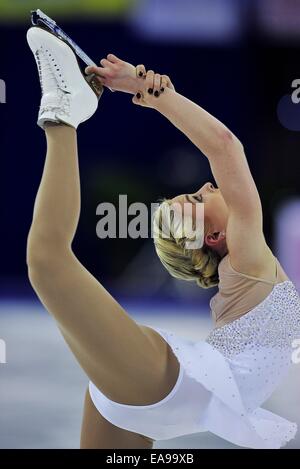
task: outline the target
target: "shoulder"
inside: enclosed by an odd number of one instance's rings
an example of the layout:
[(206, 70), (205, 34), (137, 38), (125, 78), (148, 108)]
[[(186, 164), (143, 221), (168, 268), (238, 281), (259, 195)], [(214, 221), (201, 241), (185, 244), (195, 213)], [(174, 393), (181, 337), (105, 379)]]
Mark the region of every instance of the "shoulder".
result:
[(257, 246), (257, 250), (256, 254), (252, 258), (247, 253), (239, 255), (235, 252), (231, 253), (231, 252), (228, 253), (227, 264), (229, 268), (236, 273), (240, 273), (254, 277), (264, 279), (273, 282), (276, 276), (276, 266), (277, 260), (276, 258), (267, 244), (261, 246)]

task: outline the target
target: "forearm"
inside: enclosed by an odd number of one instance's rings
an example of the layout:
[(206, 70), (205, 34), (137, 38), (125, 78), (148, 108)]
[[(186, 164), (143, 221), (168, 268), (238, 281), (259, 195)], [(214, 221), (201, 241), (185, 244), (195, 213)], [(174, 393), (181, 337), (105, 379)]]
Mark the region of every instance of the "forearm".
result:
[(187, 98), (176, 92), (167, 88), (158, 98), (152, 98), (151, 100), (154, 108), (167, 118), (171, 123), (185, 134), (203, 153), (209, 159), (219, 154), (223, 154), (230, 145), (241, 145), (237, 138), (229, 130), (226, 126), (198, 105)]
[(151, 98), (151, 103), (156, 110), (166, 117), (192, 141), (208, 158), (213, 175), (229, 209), (233, 212), (237, 213), (239, 217), (246, 214), (253, 219), (258, 221), (259, 227), (261, 223), (261, 205), (258, 192), (250, 171), (246, 157), (241, 143), (237, 137), (223, 124), (199, 106), (183, 96), (170, 89), (166, 89), (158, 98)]
[[(139, 65), (135, 68), (130, 64), (125, 62), (110, 53), (107, 59), (102, 59), (101, 63), (104, 67), (88, 67), (88, 72), (96, 73), (105, 86), (111, 86), (113, 89), (141, 95), (140, 101), (134, 100), (136, 104), (140, 104), (144, 106), (154, 108), (166, 117), (194, 143), (209, 159), (219, 154), (223, 154), (226, 148), (240, 147), (241, 145), (237, 138), (227, 129), (227, 127), (195, 103), (176, 92), (172, 83), (167, 75), (158, 76), (152, 70), (146, 71), (144, 65)], [(164, 92), (161, 92), (158, 98), (146, 91), (150, 88), (153, 88), (153, 84), (156, 89), (164, 86)]]

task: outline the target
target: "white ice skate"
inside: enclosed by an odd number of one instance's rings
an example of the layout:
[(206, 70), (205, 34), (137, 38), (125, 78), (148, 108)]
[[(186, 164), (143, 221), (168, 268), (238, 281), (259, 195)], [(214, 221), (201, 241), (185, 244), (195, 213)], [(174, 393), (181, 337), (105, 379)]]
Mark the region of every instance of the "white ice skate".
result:
[(88, 82), (88, 78), (83, 75), (80, 68), (76, 57), (71, 47), (55, 35), (37, 26), (29, 28), (27, 35), (27, 41), (34, 55), (38, 68), (42, 95), (37, 124), (44, 129), (44, 124), (48, 121), (65, 123), (75, 128), (82, 122), (90, 118), (96, 110), (98, 105), (98, 98), (102, 95), (103, 88), (99, 81), (97, 84)]

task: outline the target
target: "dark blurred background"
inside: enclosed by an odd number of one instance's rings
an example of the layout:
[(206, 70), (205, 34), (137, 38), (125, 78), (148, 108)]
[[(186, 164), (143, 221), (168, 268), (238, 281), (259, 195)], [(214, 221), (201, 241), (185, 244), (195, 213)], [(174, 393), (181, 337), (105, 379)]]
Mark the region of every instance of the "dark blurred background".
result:
[[(146, 68), (170, 75), (177, 91), (198, 103), (226, 124), (243, 142), (251, 170), (258, 187), (264, 208), (265, 236), (274, 249), (274, 217), (279, 204), (293, 196), (299, 196), (299, 153), (300, 133), (286, 128), (277, 117), (277, 105), (282, 96), (290, 94), (292, 81), (300, 76), (300, 2), (293, 0), (191, 0), (131, 1), (127, 0), (97, 1), (19, 1), (2, 1), (0, 5), (1, 78), (6, 82), (6, 104), (1, 104), (1, 259), (0, 268), (2, 296), (32, 293), (26, 275), (25, 253), (26, 239), (31, 220), (33, 204), (44, 162), (45, 142), (43, 133), (36, 125), (40, 94), (38, 77), (34, 60), (25, 38), (26, 31), (30, 24), (29, 9), (40, 8), (50, 16), (98, 63), (109, 51), (134, 64), (144, 63)], [(170, 197), (180, 193), (193, 191), (212, 178), (206, 158), (176, 129), (155, 111), (134, 106), (129, 95), (109, 92), (106, 88), (96, 115), (79, 129), (79, 143), (82, 189), (82, 211), (74, 248), (82, 262), (116, 295), (189, 299), (206, 297), (207, 293), (192, 285), (170, 279), (155, 257), (151, 239), (99, 239), (96, 235), (96, 207), (102, 200), (117, 204), (119, 194), (128, 194), (128, 203), (142, 201), (148, 205), (163, 196)]]
[[(31, 221), (34, 200), (42, 173), (46, 148), (44, 134), (36, 124), (40, 95), (40, 89), (35, 62), (25, 38), (30, 22), (30, 10), (39, 8), (55, 20), (96, 63), (110, 52), (135, 65), (142, 63), (148, 68), (170, 76), (177, 91), (199, 104), (226, 124), (242, 141), (263, 204), (265, 237), (288, 275), (300, 290), (300, 104), (292, 102), (292, 83), (300, 77), (300, 0), (50, 0), (0, 0), (0, 82), (1, 86), (0, 121), (1, 142), (0, 165), (1, 222), (0, 241), (0, 339), (6, 343), (6, 357), (0, 356), (1, 387), (0, 448), (45, 448), (78, 447), (82, 402), (87, 379), (68, 350), (53, 320), (38, 301), (28, 281), (25, 257), (27, 236)], [(143, 202), (149, 207), (160, 198), (194, 191), (207, 181), (214, 182), (206, 158), (176, 129), (155, 111), (133, 105), (129, 94), (113, 93), (106, 89), (95, 116), (80, 127), (78, 132), (82, 193), (82, 211), (73, 249), (82, 262), (125, 307), (134, 318), (147, 324), (172, 330), (193, 339), (204, 338), (210, 327), (208, 300), (217, 290), (203, 290), (190, 283), (172, 279), (156, 258), (152, 239), (99, 239), (96, 234), (97, 217), (96, 208), (100, 202), (111, 202), (117, 205), (119, 194), (128, 194), (128, 203)], [(300, 424), (299, 371), (295, 370), (267, 404), (269, 409)], [(222, 448), (235, 447), (212, 435), (206, 434), (158, 443), (154, 447), (201, 448)], [(289, 444), (289, 448), (300, 448), (300, 435)], [(6, 83), (6, 96), (2, 95)]]

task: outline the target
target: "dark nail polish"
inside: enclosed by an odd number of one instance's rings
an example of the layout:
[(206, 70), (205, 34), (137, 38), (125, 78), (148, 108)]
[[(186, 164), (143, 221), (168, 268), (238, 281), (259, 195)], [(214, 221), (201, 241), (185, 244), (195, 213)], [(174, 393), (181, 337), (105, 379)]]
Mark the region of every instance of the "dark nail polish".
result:
[(138, 74), (140, 77), (143, 76), (143, 72), (141, 71), (140, 70)]
[(159, 93), (157, 89), (154, 93), (154, 96), (157, 97), (159, 96)]
[(162, 87), (161, 90), (161, 92), (164, 92), (164, 87)]
[(149, 94), (153, 94), (153, 89), (151, 88), (149, 88), (148, 91)]
[(141, 94), (139, 92), (136, 94), (136, 98), (139, 99), (141, 98)]

